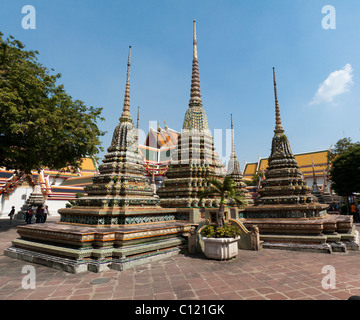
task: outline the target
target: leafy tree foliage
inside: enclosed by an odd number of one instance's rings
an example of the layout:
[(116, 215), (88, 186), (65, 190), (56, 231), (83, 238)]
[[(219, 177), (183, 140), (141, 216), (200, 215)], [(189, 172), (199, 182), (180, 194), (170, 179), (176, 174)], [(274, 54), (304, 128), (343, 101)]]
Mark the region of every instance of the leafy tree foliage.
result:
[(99, 137), (105, 133), (100, 131), (96, 122), (104, 119), (100, 117), (102, 108), (86, 107), (82, 101), (74, 100), (65, 91), (64, 86), (56, 84), (61, 74), (53, 74), (37, 60), (38, 51), (27, 51), (22, 43), (10, 36), (6, 40), (0, 32), (0, 165), (15, 170), (29, 173), (33, 170), (40, 170), (45, 167), (57, 170), (70, 166), (76, 169), (79, 165), (79, 160), (84, 157), (96, 155), (101, 149)]
[(355, 192), (360, 192), (360, 145), (352, 148), (348, 151), (341, 154), (335, 158), (332, 164), (332, 168), (330, 170), (331, 179), (333, 182), (332, 186), (336, 193), (342, 196), (349, 196)]
[(345, 153), (352, 150), (357, 147), (360, 146), (360, 142), (352, 142), (352, 139), (349, 137), (345, 137), (345, 138), (338, 140), (330, 154), (330, 161), (333, 162), (333, 161), (337, 156)]

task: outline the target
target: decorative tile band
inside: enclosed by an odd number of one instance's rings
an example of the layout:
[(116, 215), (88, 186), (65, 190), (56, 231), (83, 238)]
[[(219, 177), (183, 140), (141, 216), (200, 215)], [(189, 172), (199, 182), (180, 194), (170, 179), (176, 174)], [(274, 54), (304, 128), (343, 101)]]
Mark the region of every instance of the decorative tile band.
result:
[(143, 215), (123, 216), (125, 215), (117, 216), (97, 216), (83, 215), (79, 215), (61, 214), (60, 222), (81, 224), (94, 225), (127, 225), (149, 223), (157, 222), (178, 221), (189, 221), (189, 213), (170, 213), (168, 214), (157, 214)]

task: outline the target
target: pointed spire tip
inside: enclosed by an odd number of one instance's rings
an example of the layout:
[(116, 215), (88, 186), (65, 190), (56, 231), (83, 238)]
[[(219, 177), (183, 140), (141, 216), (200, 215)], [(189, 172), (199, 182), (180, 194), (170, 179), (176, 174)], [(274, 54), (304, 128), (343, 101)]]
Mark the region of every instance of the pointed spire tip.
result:
[(281, 133), (279, 132), (284, 132), (281, 122), (280, 111), (278, 100), (277, 89), (276, 79), (275, 72), (275, 67), (273, 67), (273, 83), (274, 87), (275, 105), (275, 121), (276, 125), (275, 128), (275, 132)]

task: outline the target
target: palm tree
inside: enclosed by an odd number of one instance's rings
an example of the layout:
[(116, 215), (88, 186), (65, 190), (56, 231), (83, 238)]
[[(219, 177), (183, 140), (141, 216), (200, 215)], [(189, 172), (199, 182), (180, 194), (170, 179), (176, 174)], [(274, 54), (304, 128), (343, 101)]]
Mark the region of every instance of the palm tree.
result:
[(226, 199), (234, 201), (239, 207), (246, 205), (246, 201), (244, 196), (242, 192), (238, 190), (237, 185), (231, 178), (230, 176), (225, 176), (222, 182), (213, 178), (205, 180), (212, 185), (207, 189), (199, 192), (198, 197), (199, 195), (200, 202), (204, 198), (209, 196), (214, 197), (220, 197), (220, 205), (219, 210), (217, 214), (216, 225), (218, 227), (224, 227), (224, 207), (226, 203)]

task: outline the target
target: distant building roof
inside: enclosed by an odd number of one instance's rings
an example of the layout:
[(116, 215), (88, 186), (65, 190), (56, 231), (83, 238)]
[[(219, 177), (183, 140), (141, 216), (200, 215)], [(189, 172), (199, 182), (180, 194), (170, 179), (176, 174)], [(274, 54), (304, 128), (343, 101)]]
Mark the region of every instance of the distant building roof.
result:
[[(314, 170), (316, 176), (323, 176), (324, 170), (328, 173), (328, 169), (329, 161), (328, 157), (330, 150), (320, 150), (322, 151), (317, 151), (298, 154), (294, 155), (300, 169), (304, 175), (305, 178), (313, 176), (313, 161), (314, 163)], [(243, 172), (244, 179), (251, 180), (257, 171), (265, 171), (268, 165), (268, 158), (260, 158), (258, 162), (250, 163), (246, 163)]]

